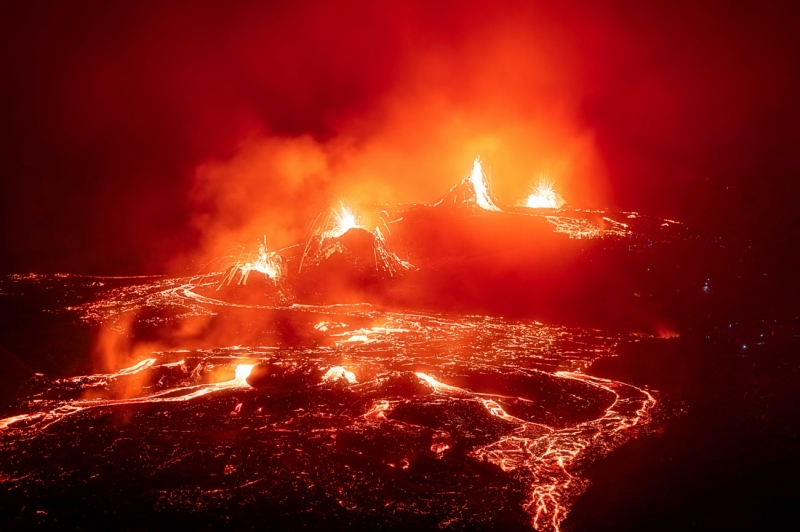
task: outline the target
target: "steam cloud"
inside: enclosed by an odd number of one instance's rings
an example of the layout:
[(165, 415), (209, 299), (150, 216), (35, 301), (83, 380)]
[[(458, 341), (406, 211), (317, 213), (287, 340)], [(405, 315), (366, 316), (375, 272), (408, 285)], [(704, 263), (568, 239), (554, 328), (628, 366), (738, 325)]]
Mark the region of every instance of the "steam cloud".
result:
[(333, 121), (330, 136), (256, 134), (244, 140), (231, 157), (210, 161), (198, 167), (194, 189), (195, 223), (205, 238), (202, 252), (208, 254), (232, 241), (249, 242), (266, 233), (271, 250), (300, 240), (309, 221), (330, 202), (341, 196), (358, 203), (429, 203), (470, 172), (473, 158), (480, 154), (493, 178), (493, 190), (503, 204), (512, 204), (526, 194), (538, 173), (548, 169), (580, 204), (601, 205), (607, 200), (605, 173), (590, 130), (580, 123), (579, 96), (572, 89), (577, 75), (563, 58), (569, 51), (553, 56), (542, 51), (551, 35), (535, 36), (508, 20), (504, 20), (502, 26), (477, 26), (458, 44), (432, 43), (405, 56), (396, 82), (364, 109)]
[(576, 206), (607, 206), (677, 217), (675, 183), (718, 176), (744, 183), (755, 175), (784, 175), (800, 166), (797, 149), (799, 115), (793, 73), (800, 61), (794, 45), (797, 14), (776, 6), (732, 7), (724, 3), (594, 3), (557, 5), (534, 2), (355, 2), (345, 6), (322, 2), (194, 2), (191, 7), (164, 6), (162, 2), (90, 3), (64, 5), (30, 2), (10, 8), (3, 33), (3, 62), (10, 74), (4, 88), (4, 126), (0, 139), (2, 222), (0, 268), (9, 271), (78, 271), (86, 273), (160, 273), (192, 269), (222, 244), (253, 244), (266, 233), (271, 249), (298, 240), (309, 220), (338, 195), (356, 202), (431, 202), (469, 172), (472, 159), (481, 155), (500, 203), (513, 204), (525, 197), (540, 174), (547, 172), (569, 203)]

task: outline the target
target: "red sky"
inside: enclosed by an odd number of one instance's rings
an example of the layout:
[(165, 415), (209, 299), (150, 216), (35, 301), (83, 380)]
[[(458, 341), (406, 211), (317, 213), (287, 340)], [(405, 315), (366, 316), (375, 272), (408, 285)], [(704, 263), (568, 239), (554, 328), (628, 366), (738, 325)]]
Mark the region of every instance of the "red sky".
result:
[(501, 203), (515, 203), (544, 171), (573, 206), (625, 208), (658, 215), (680, 216), (686, 183), (709, 181), (723, 184), (764, 183), (777, 192), (800, 172), (800, 135), (798, 9), (771, 3), (683, 2), (661, 5), (642, 2), (262, 2), (248, 3), (64, 2), (7, 2), (2, 8), (2, 128), (0, 132), (0, 272), (153, 273), (179, 269), (233, 240), (246, 243), (264, 234), (276, 247), (294, 241), (326, 202), (340, 196), (363, 202), (431, 202), (469, 171), (472, 158), (482, 155)]

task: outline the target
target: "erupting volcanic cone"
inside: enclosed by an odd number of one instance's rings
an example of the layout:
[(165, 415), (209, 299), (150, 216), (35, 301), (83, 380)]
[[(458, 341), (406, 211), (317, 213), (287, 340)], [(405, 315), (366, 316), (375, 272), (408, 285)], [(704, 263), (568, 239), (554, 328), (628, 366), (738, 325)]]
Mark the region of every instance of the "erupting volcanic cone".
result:
[(291, 286), (282, 278), (276, 281), (266, 275), (257, 272), (248, 276), (246, 283), (238, 281), (240, 277), (238, 273), (234, 273), (235, 279), (230, 284), (226, 283), (213, 287), (197, 290), (204, 295), (230, 301), (253, 304), (287, 304), (294, 300), (294, 296)]
[(332, 294), (344, 292), (359, 293), (366, 291), (373, 294), (379, 292), (385, 282), (413, 268), (411, 264), (404, 261), (391, 251), (379, 230), (372, 232), (359, 227), (352, 227), (339, 237), (327, 237), (323, 235), (314, 235), (309, 243), (301, 268), (301, 280), (295, 286), (300, 291), (313, 291), (319, 294)]
[(315, 236), (304, 263), (304, 268), (327, 268), (332, 264), (360, 274), (380, 277), (393, 276), (411, 268), (410, 264), (402, 260), (395, 254), (389, 250), (385, 241), (379, 233), (373, 233), (359, 227), (353, 227), (339, 237), (322, 238)]
[(465, 207), (477, 208), (485, 210), (499, 212), (501, 211), (492, 193), (487, 179), (484, 173), (479, 159), (475, 159), (471, 174), (464, 178), (461, 182), (454, 186), (435, 203), (434, 206)]
[(558, 209), (564, 206), (566, 202), (559, 193), (554, 190), (554, 183), (543, 176), (537, 185), (526, 199), (518, 203), (518, 205), (529, 208), (544, 209)]
[(294, 299), (291, 289), (286, 280), (286, 275), (288, 271), (288, 260), (276, 252), (267, 250), (266, 235), (263, 241), (258, 241), (258, 251), (241, 249), (238, 257), (227, 262), (219, 280), (214, 287), (203, 287), (200, 291), (204, 296), (249, 303), (286, 304)]

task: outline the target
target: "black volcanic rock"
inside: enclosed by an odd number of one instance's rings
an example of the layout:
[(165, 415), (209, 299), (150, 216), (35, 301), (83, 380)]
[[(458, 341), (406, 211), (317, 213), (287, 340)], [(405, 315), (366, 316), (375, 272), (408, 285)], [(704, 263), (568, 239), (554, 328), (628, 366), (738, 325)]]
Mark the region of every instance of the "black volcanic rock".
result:
[(34, 374), (34, 370), (29, 365), (25, 363), (1, 345), (0, 346), (0, 366), (3, 370), (0, 374), (0, 400), (4, 400), (13, 397), (23, 382)]
[(464, 449), (488, 443), (514, 431), (518, 427), (515, 424), (491, 415), (483, 404), (473, 399), (457, 399), (453, 397), (436, 401), (427, 401), (409, 400), (401, 402), (387, 415), (388, 418), (416, 425), (445, 431), (449, 435), (455, 436), (455, 446)]
[(361, 228), (356, 227), (349, 230), (337, 239), (341, 243), (357, 264), (368, 265), (371, 263), (377, 268), (379, 266), (375, 263), (374, 250), (377, 237), (372, 233)]
[(442, 375), (442, 381), (447, 384), (471, 390), (476, 393), (497, 394), (493, 399), (509, 414), (528, 421), (561, 427), (599, 417), (609, 407), (614, 403), (615, 396), (610, 392), (579, 380), (560, 377), (544, 372), (533, 370), (502, 371), (488, 368), (480, 371), (469, 371), (447, 372)]
[(229, 283), (226, 278), (231, 275), (230, 271), (222, 282), (196, 288), (198, 293), (207, 297), (229, 301), (235, 301), (239, 303), (255, 304), (280, 305), (290, 304), (295, 298), (291, 286), (282, 279), (274, 280), (262, 273), (255, 271), (251, 271), (245, 280), (240, 273), (234, 273)]
[(389, 250), (385, 241), (376, 234), (359, 227), (353, 227), (339, 237), (324, 237), (316, 236), (310, 245), (303, 263), (303, 270), (311, 270), (315, 269), (357, 272), (363, 275), (371, 275), (380, 277), (391, 276), (408, 268), (402, 260)]
[(433, 393), (434, 389), (432, 385), (419, 377), (414, 372), (398, 372), (390, 375), (381, 385), (381, 391), (388, 396), (398, 396), (409, 397), (419, 395), (429, 395)]
[(320, 382), (321, 371), (317, 368), (308, 364), (286, 364), (275, 362), (268, 362), (255, 365), (246, 380), (250, 386), (267, 391), (289, 391), (302, 389), (316, 384)]

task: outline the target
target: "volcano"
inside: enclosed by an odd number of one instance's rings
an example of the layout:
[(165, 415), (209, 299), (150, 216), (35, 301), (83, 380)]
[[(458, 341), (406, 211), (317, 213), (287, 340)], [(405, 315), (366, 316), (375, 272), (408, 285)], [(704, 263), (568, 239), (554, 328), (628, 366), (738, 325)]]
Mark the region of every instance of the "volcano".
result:
[(360, 227), (352, 227), (339, 236), (314, 235), (307, 244), (304, 253), (299, 259), (298, 274), (292, 277), (296, 291), (307, 296), (329, 297), (342, 297), (346, 293), (358, 297), (364, 297), (371, 293), (373, 298), (386, 290), (391, 280), (399, 277), (414, 268), (411, 264), (401, 259), (390, 250), (379, 229), (373, 232)]
[(491, 187), (488, 180), (483, 172), (479, 157), (474, 161), (471, 173), (460, 182), (452, 187), (440, 198), (434, 204), (434, 206), (449, 207), (458, 207), (499, 212), (502, 210), (497, 206), (497, 202), (491, 191)]
[[(0, 410), (0, 482), (9, 489), (0, 504), (0, 518), (7, 529), (20, 526), (113, 528), (119, 515), (142, 529), (159, 529), (175, 521), (216, 528), (243, 529), (270, 523), (277, 527), (373, 529), (380, 527), (471, 530), (559, 530), (574, 507), (583, 520), (602, 511), (602, 495), (592, 491), (590, 479), (614, 451), (655, 436), (664, 424), (683, 414), (682, 388), (662, 378), (664, 363), (692, 372), (692, 360), (683, 358), (681, 338), (740, 297), (742, 282), (752, 287), (765, 280), (754, 271), (733, 271), (730, 264), (747, 265), (746, 244), (701, 237), (679, 223), (633, 213), (577, 210), (485, 209), (468, 200), (464, 205), (402, 206), (387, 214), (386, 230), (367, 231), (351, 216), (344, 231), (317, 230), (305, 245), (287, 248), (252, 263), (246, 278), (238, 261), (226, 271), (184, 277), (98, 278), (69, 275), (14, 275), (0, 280), (2, 359), (21, 382), (8, 389)], [(751, 350), (782, 334), (779, 323), (760, 320), (756, 332), (734, 322), (709, 330), (707, 342), (731, 343), (745, 337)], [(735, 402), (741, 400), (722, 386), (741, 373), (739, 359), (714, 359), (710, 366), (722, 372), (715, 389)], [(273, 277), (258, 270), (279, 257), (282, 275)], [(649, 361), (643, 378), (636, 368), (641, 356)]]

